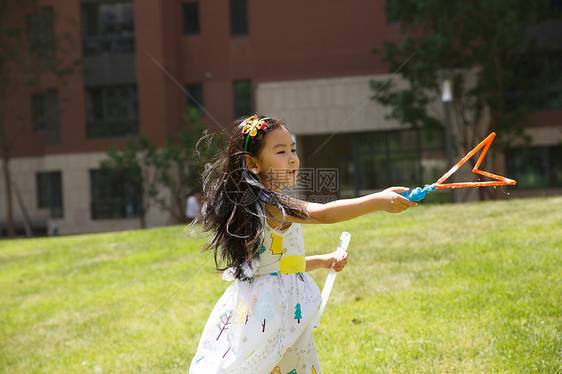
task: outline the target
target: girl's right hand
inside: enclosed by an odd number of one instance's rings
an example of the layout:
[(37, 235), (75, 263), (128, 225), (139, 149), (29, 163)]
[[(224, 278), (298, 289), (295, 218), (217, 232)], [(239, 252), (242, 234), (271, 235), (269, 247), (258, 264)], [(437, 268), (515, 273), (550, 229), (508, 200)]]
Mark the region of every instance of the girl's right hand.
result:
[(348, 253), (343, 251), (335, 251), (326, 255), (326, 268), (331, 269), (333, 268), (336, 272), (343, 270), (343, 269), (347, 263)]
[(399, 213), (411, 207), (417, 206), (416, 202), (411, 201), (401, 194), (409, 190), (409, 188), (405, 187), (390, 187), (378, 193), (382, 201), (381, 206), (384, 211), (391, 213)]

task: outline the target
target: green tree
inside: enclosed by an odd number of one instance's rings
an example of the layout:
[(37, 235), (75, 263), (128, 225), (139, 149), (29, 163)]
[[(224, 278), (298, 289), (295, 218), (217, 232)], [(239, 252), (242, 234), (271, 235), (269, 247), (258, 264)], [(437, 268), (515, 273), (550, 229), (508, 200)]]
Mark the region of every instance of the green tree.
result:
[(110, 146), (107, 152), (107, 158), (99, 162), (101, 169), (114, 175), (119, 175), (124, 177), (139, 188), (141, 196), (141, 210), (139, 218), (141, 228), (146, 228), (146, 214), (149, 210), (151, 201), (157, 197), (158, 193), (156, 187), (156, 173), (153, 167), (154, 161), (158, 156), (158, 152), (156, 148), (142, 132), (137, 137), (128, 137), (124, 149), (119, 149), (114, 145)]
[(441, 99), (441, 82), (446, 75), (451, 79), (453, 91), (452, 108), (454, 143), (461, 153), (468, 151), (493, 130), (498, 134), (490, 157), (493, 165), (495, 159), (493, 151), (501, 151), (514, 140), (522, 137), (524, 125), (529, 123), (529, 115), (534, 112), (540, 103), (546, 79), (552, 79), (552, 73), (549, 69), (548, 60), (555, 49), (560, 47), (559, 40), (537, 39), (536, 26), (550, 18), (559, 17), (548, 0), (527, 1), (523, 0), (483, 0), (461, 1), (439, 0), (396, 0), (387, 2), (388, 17), (401, 23), (402, 38), (400, 42), (384, 42), (380, 50), (375, 50), (389, 66), (391, 71), (398, 71), (401, 77), (408, 85), (399, 87), (394, 81), (373, 81), (374, 99), (380, 103), (391, 108), (389, 117), (416, 128), (432, 128), (443, 129), (443, 119), (428, 111), (429, 104)]
[[(0, 151), (3, 180), (5, 190), (7, 227), (8, 237), (14, 237), (13, 208), (13, 182), (11, 177), (10, 162), (24, 138), (25, 133), (32, 128), (31, 120), (17, 117), (8, 123), (6, 119), (8, 114), (14, 113), (16, 108), (8, 106), (8, 98), (15, 93), (27, 92), (38, 86), (40, 76), (49, 74), (57, 78), (60, 82), (64, 82), (65, 77), (79, 69), (82, 61), (78, 59), (69, 62), (67, 58), (74, 47), (74, 40), (69, 33), (55, 34), (55, 27), (56, 16), (50, 7), (40, 7), (37, 0), (22, 0), (17, 2), (6, 0), (0, 0)], [(48, 108), (52, 111), (58, 111), (58, 108)]]
[(194, 190), (200, 188), (200, 176), (203, 170), (205, 163), (211, 161), (217, 149), (214, 141), (198, 143), (204, 132), (204, 128), (196, 111), (188, 111), (184, 116), (186, 123), (174, 137), (169, 137), (163, 147), (157, 147), (142, 133), (135, 137), (129, 137), (124, 148), (120, 149), (114, 146), (110, 147), (107, 152), (107, 159), (100, 161), (100, 166), (108, 172), (117, 173), (127, 176), (131, 182), (139, 186), (142, 194), (142, 209), (140, 217), (141, 228), (146, 228), (145, 218), (151, 204), (155, 203), (160, 209), (169, 213), (176, 223), (186, 221), (185, 210), (188, 194)]
[[(185, 211), (187, 198), (191, 192), (201, 187), (200, 177), (207, 162), (211, 162), (216, 154), (218, 149), (216, 142), (210, 137), (202, 137), (205, 131), (205, 127), (201, 122), (199, 112), (194, 108), (190, 108), (184, 115), (185, 124), (180, 130), (176, 136), (168, 138), (164, 147), (159, 152), (153, 163), (157, 174), (156, 180), (158, 191), (168, 190), (168, 195), (160, 193), (155, 198), (161, 209), (169, 211), (176, 222), (184, 222), (186, 218)], [(200, 142), (201, 138), (205, 140)]]

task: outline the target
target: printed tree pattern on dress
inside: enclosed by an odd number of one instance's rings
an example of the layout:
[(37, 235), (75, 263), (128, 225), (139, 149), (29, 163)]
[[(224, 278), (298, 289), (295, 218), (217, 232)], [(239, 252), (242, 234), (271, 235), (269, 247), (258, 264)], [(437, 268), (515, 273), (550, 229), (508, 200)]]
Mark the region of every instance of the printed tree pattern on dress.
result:
[(254, 317), (260, 321), (264, 320), (262, 324), (263, 328), (262, 332), (266, 331), (265, 330), (267, 320), (272, 320), (275, 316), (275, 312), (273, 306), (272, 297), (272, 293), (268, 292), (261, 297), (257, 302), (254, 308)]
[(297, 319), (299, 324), (300, 324), (300, 319), (302, 319), (301, 307), (300, 303), (297, 303), (295, 307), (295, 312), (294, 319)]
[(220, 319), (217, 325), (218, 328), (220, 332), (216, 339), (218, 341), (220, 337), (224, 331), (228, 329), (231, 322), (232, 315), (232, 311), (228, 311), (226, 312), (220, 316)]

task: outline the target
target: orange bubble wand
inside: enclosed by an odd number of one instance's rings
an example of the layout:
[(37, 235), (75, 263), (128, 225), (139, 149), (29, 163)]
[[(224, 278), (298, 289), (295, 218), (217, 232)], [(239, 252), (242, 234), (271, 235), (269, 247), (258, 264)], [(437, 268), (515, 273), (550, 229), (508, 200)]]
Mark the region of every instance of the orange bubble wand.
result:
[[(479, 168), (496, 134), (493, 132), (481, 142), (440, 178), (433, 185), (427, 185), (422, 189), (419, 187), (415, 188), (411, 193), (406, 192), (402, 195), (413, 201), (419, 201), (425, 197), (425, 194), (435, 190), (435, 189), (450, 188), (475, 187), (497, 186), (508, 185), (515, 185), (516, 181), (512, 179), (494, 174), (489, 172), (480, 170)], [(472, 171), (473, 172), (495, 180), (489, 181), (465, 182), (451, 183), (443, 183), (482, 148), (484, 148), (481, 153)]]

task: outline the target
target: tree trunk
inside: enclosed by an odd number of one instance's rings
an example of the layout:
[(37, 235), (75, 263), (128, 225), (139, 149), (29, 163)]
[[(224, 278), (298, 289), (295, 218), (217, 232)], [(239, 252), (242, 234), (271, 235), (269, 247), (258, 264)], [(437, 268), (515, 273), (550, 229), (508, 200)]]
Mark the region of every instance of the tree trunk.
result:
[(144, 209), (143, 209), (139, 217), (140, 228), (143, 229), (147, 228), (146, 227), (146, 213)]
[[(500, 112), (498, 110), (491, 112), (490, 126), (489, 133), (497, 131), (496, 129)], [(488, 159), (488, 166), (489, 164), (492, 171), (493, 169), (492, 174), (497, 168), (497, 162), (496, 151), (492, 148), (488, 154), (490, 159)], [(498, 192), (497, 188), (494, 188), (493, 191), (488, 191), (488, 195), (491, 199), (496, 200), (498, 199)]]
[(9, 159), (2, 157), (2, 164), (4, 177), (4, 181), (6, 194), (6, 213), (7, 221), (6, 219), (7, 227), (7, 234), (9, 238), (14, 238), (15, 236), (13, 217), (12, 191), (11, 188), (11, 176), (9, 168)]
[(21, 210), (24, 220), (24, 225), (27, 237), (29, 238), (33, 237), (33, 234), (31, 225), (31, 221), (29, 215), (22, 197), (17, 187), (16, 183), (12, 181), (12, 187), (15, 194), (16, 199)]
[(141, 229), (145, 229), (146, 227), (146, 217), (149, 207), (144, 201), (144, 196), (143, 198), (142, 209), (141, 213), (139, 217), (140, 227)]

